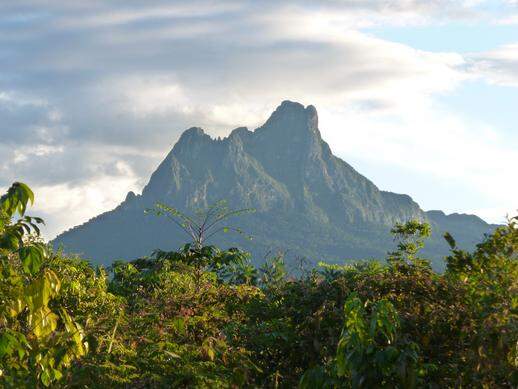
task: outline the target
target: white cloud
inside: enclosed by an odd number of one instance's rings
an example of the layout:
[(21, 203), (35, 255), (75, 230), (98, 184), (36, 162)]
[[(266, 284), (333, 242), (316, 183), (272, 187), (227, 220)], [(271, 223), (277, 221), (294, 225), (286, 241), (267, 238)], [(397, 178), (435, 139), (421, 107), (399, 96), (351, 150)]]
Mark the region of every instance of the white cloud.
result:
[(504, 17), (498, 19), (496, 22), (497, 25), (502, 25), (504, 26), (509, 25), (514, 25), (518, 24), (518, 14), (511, 14)]
[(122, 110), (127, 110), (127, 113), (139, 117), (147, 117), (153, 115), (161, 115), (165, 114), (169, 111), (175, 111), (187, 114), (192, 111), (191, 103), (181, 85), (168, 77), (157, 77), (141, 78), (134, 76), (127, 79), (121, 80), (116, 80), (110, 85), (104, 85), (109, 90), (121, 92), (119, 96)]
[(32, 157), (43, 157), (51, 155), (57, 153), (63, 153), (65, 147), (61, 146), (52, 146), (45, 144), (41, 144), (34, 146), (27, 146), (22, 149), (14, 149), (12, 162), (15, 164), (19, 164), (27, 161)]
[[(439, 196), (449, 197), (449, 211), (474, 212), (492, 222), (503, 222), (506, 214), (514, 212), (518, 206), (515, 195), (518, 191), (518, 182), (513, 179), (518, 161), (518, 136), (503, 136), (493, 128), (470, 121), (439, 106), (431, 105), (418, 106), (414, 105), (411, 111), (400, 115), (369, 115), (351, 110), (337, 111), (322, 110), (321, 121), (325, 134), (332, 147), (340, 156), (377, 165), (380, 171), (398, 170), (426, 178), (430, 183), (429, 188), (423, 188)], [(452, 186), (451, 191), (443, 192), (436, 192), (431, 183), (435, 181), (461, 183), (462, 192)], [(398, 186), (408, 193), (419, 192), (414, 181), (406, 181)], [(467, 200), (476, 196), (493, 205), (475, 207)], [(427, 199), (425, 206), (436, 209)]]
[(46, 226), (42, 230), (43, 238), (51, 239), (64, 230), (71, 228), (99, 214), (115, 207), (123, 200), (129, 190), (137, 191), (140, 189), (139, 178), (134, 176), (128, 166), (119, 166), (125, 173), (118, 176), (100, 176), (76, 186), (65, 184), (46, 186), (37, 186), (33, 188), (36, 195), (34, 207), (30, 210), (30, 214), (42, 216), (46, 222)]
[(196, 1), (191, 4), (170, 2), (153, 6), (153, 4), (141, 4), (141, 6), (116, 9), (112, 9), (94, 8), (94, 12), (87, 16), (73, 20), (65, 19), (60, 22), (58, 26), (74, 30), (78, 28), (97, 28), (117, 26), (150, 20), (154, 21), (159, 20), (166, 19), (189, 18), (202, 17), (235, 10), (241, 9), (239, 2), (228, 2), (222, 1), (218, 3), (207, 1)]
[(470, 69), (473, 74), (481, 76), (485, 78), (490, 82), (497, 85), (518, 87), (518, 43), (501, 46), (493, 50), (481, 53), (474, 53), (468, 56), (468, 59), (471, 63)]
[(228, 52), (225, 56), (212, 58), (205, 68), (199, 70), (199, 80), (183, 74), (187, 69), (182, 66), (171, 69), (170, 73), (162, 69), (160, 74), (134, 74), (99, 82), (95, 93), (101, 97), (103, 106), (109, 106), (118, 116), (130, 114), (137, 118), (185, 116), (193, 125), (207, 125), (219, 131), (247, 123), (258, 124), (275, 105), (286, 98), (313, 102), (322, 105), (337, 105), (360, 104), (374, 102), (376, 107), (399, 112), (410, 104), (417, 104), (435, 94), (450, 91), (469, 76), (462, 71), (464, 64), (462, 56), (452, 53), (430, 53), (413, 49), (401, 44), (388, 42), (352, 30), (336, 35), (332, 26), (329, 31), (323, 28), (313, 31), (303, 23), (299, 23), (300, 28), (292, 28), (279, 35), (285, 38), (278, 49), (260, 34), (264, 42), (255, 46), (252, 52), (242, 49), (242, 43)]

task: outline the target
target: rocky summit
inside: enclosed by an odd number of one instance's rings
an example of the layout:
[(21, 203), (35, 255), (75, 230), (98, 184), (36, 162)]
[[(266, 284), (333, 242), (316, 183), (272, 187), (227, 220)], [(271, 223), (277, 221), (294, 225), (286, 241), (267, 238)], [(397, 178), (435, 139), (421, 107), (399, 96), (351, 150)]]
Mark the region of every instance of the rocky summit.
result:
[(441, 257), (448, 251), (441, 235), (448, 230), (457, 240), (461, 247), (470, 248), (495, 227), (472, 215), (446, 215), (440, 211), (425, 212), (407, 195), (383, 191), (343, 160), (335, 156), (320, 134), (316, 108), (310, 105), (306, 107), (296, 102), (284, 101), (263, 125), (253, 131), (241, 127), (234, 130), (225, 139), (213, 139), (200, 128), (194, 127), (186, 130), (153, 174), (140, 196), (130, 192), (119, 206), (59, 235), (52, 243), (56, 246), (61, 246), (68, 252), (80, 253), (98, 264), (109, 264), (116, 259), (129, 259), (150, 254), (155, 249), (176, 249), (189, 239), (169, 220), (143, 212), (159, 201), (189, 213), (195, 209), (204, 208), (222, 199), (226, 200), (231, 208), (255, 208), (256, 212), (238, 217), (230, 223), (243, 229), (252, 239), (230, 234), (215, 236), (211, 242), (221, 247), (236, 246), (252, 253), (255, 262), (259, 262), (273, 253), (284, 252), (288, 262), (303, 258), (313, 264), (321, 260), (340, 263), (354, 259), (366, 259), (383, 256), (395, 246), (389, 231), (394, 223), (414, 219), (427, 220), (432, 224), (433, 234), (424, 253), (433, 259), (434, 267), (439, 269), (443, 266)]

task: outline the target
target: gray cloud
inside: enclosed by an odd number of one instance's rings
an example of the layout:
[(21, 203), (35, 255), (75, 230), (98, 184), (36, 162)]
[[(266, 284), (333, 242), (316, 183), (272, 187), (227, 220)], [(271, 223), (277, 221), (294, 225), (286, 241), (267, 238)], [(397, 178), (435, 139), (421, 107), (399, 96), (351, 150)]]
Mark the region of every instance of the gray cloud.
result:
[(79, 185), (83, 182), (101, 176), (110, 176), (115, 177), (128, 174), (128, 169), (140, 176), (145, 177), (152, 169), (156, 161), (156, 156), (147, 156), (134, 150), (128, 150), (115, 148), (80, 144), (67, 144), (66, 146), (54, 147), (39, 146), (30, 148), (26, 146), (13, 148), (2, 146), (2, 154), (8, 160), (3, 164), (0, 185), (5, 186), (21, 177), (30, 184), (36, 186), (43, 186), (66, 183), (72, 186)]
[[(180, 130), (193, 124), (224, 126), (207, 113), (212, 106), (240, 100), (252, 92), (273, 105), (281, 87), (287, 96), (300, 94), (323, 95), (359, 91), (381, 83), (395, 82), (415, 72), (415, 64), (389, 55), (379, 57), (378, 44), (346, 31), (343, 42), (328, 41), (327, 37), (304, 35), (304, 27), (296, 23), (311, 23), (311, 12), (323, 13), (336, 12), (349, 24), (356, 13), (367, 13), (373, 19), (381, 15), (412, 15), (420, 17), (453, 10), (471, 12), (469, 8), (450, 0), (420, 1), (353, 1), (322, 1), (317, 7), (313, 2), (297, 1), (287, 2), (280, 6), (278, 2), (223, 2), (199, 1), (190, 3), (165, 1), (128, 3), (123, 1), (51, 2), (25, 1), (0, 4), (0, 54), (4, 60), (0, 92), (22, 94), (46, 101), (42, 105), (0, 101), (0, 111), (4, 119), (0, 131), (14, 142), (53, 142), (59, 137), (63, 144), (75, 141), (129, 146), (138, 143), (140, 147), (156, 150), (168, 139), (174, 140)], [(144, 99), (134, 100), (140, 88), (158, 88), (163, 81), (178, 88), (180, 94), (172, 96), (151, 93), (150, 98), (171, 100), (147, 102), (164, 108), (147, 114), (139, 111)], [(61, 115), (59, 120), (49, 119), (57, 112)]]
[(1, 119), (0, 130), (2, 134), (2, 143), (7, 144), (49, 144), (55, 142), (57, 137), (65, 133), (67, 130), (55, 122), (56, 113), (51, 111), (43, 103), (18, 101), (7, 95), (4, 96), (0, 95), (0, 115)]
[(397, 23), (419, 24), (432, 20), (478, 18), (480, 13), (470, 6), (454, 0), (358, 1), (286, 1), (247, 1), (139, 2), (90, 0), (86, 1), (25, 1), (0, 3), (0, 135), (0, 149), (4, 157), (0, 172), (0, 186), (7, 186), (11, 180), (21, 179), (42, 187), (65, 185), (78, 188), (95, 186), (96, 180), (110, 179), (128, 184), (122, 177), (134, 177), (139, 187), (161, 158), (172, 146), (183, 129), (195, 125), (208, 128), (218, 136), (239, 125), (255, 125), (282, 100), (287, 98), (336, 107), (350, 106), (374, 113), (399, 109), (404, 104), (453, 87), (463, 79), (463, 60), (459, 55), (426, 53), (359, 33), (361, 27)]

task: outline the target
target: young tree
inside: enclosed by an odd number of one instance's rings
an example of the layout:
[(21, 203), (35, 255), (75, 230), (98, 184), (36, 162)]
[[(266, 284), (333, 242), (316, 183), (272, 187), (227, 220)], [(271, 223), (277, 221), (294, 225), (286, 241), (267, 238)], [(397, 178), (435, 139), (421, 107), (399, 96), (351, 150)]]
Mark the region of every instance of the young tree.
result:
[(424, 242), (431, 234), (431, 228), (429, 224), (416, 220), (411, 220), (405, 223), (396, 223), (390, 232), (394, 235), (394, 240), (398, 241), (397, 248), (396, 250), (388, 254), (388, 262), (393, 266), (397, 267), (412, 266), (430, 268), (430, 263), (426, 260), (418, 257), (418, 253), (424, 246)]
[(255, 211), (251, 208), (234, 210), (229, 208), (225, 200), (221, 200), (211, 205), (206, 209), (197, 209), (192, 217), (171, 206), (158, 202), (153, 209), (147, 210), (147, 212), (152, 212), (158, 216), (164, 216), (169, 219), (190, 237), (194, 250), (200, 250), (210, 238), (219, 233), (232, 231), (240, 234), (244, 234), (242, 230), (238, 228), (230, 226), (225, 223), (230, 218)]

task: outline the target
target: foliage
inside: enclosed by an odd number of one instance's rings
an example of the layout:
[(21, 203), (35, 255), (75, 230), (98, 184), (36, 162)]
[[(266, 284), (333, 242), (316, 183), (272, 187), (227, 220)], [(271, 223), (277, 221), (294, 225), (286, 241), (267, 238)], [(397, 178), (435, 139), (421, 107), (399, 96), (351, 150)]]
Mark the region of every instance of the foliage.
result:
[(419, 367), (419, 348), (415, 342), (409, 341), (399, 335), (400, 323), (398, 315), (393, 305), (385, 298), (372, 305), (370, 317), (367, 317), (365, 305), (356, 294), (352, 293), (345, 302), (344, 309), (344, 323), (338, 344), (336, 356), (330, 363), (327, 369), (319, 366), (309, 370), (301, 377), (300, 388), (344, 386), (350, 386), (354, 388), (389, 387), (412, 388), (417, 387)]
[(396, 251), (389, 253), (388, 260), (392, 266), (399, 267), (409, 266), (407, 265), (426, 267), (430, 268), (430, 265), (428, 261), (417, 256), (418, 252), (424, 247), (424, 240), (431, 236), (431, 228), (429, 224), (421, 222), (417, 220), (411, 220), (406, 223), (397, 223), (391, 230), (395, 240), (398, 240), (397, 248)]
[(198, 247), (193, 244), (187, 244), (177, 251), (167, 252), (160, 250), (153, 251), (151, 263), (160, 264), (167, 261), (182, 263), (198, 269), (210, 271), (224, 271), (227, 266), (238, 265), (243, 265), (249, 261), (249, 255), (235, 248), (231, 248), (223, 251), (214, 246), (206, 246)]
[(344, 310), (345, 322), (338, 345), (337, 356), (337, 376), (349, 378), (353, 387), (371, 387), (375, 385), (389, 386), (399, 386), (407, 388), (412, 388), (416, 386), (418, 361), (418, 346), (413, 342), (401, 338), (398, 333), (400, 325), (399, 317), (393, 305), (388, 300), (383, 299), (373, 304), (370, 320), (366, 316), (363, 302), (353, 294), (345, 302)]
[(395, 225), (396, 250), (388, 254), (386, 264), (382, 260), (343, 265), (321, 263), (319, 267), (296, 277), (290, 275), (281, 256), (274, 257), (258, 268), (252, 266), (249, 255), (233, 248), (226, 250), (204, 245), (202, 239), (171, 252), (157, 250), (149, 256), (128, 262), (117, 261), (107, 270), (93, 267), (82, 259), (52, 252), (37, 239), (39, 219), (25, 216), (25, 210), (34, 197), (24, 185), (17, 185), (1, 199), (0, 360), (0, 385), (8, 387), (37, 387), (45, 384), (60, 387), (172, 387), (227, 388), (246, 387), (399, 388), (516, 387), (518, 366), (517, 291), (518, 221), (513, 219), (487, 236), (472, 253), (461, 250), (449, 234), (445, 237), (451, 248), (445, 273), (435, 273), (420, 252), (431, 227), (417, 221)]
[(250, 208), (234, 210), (229, 208), (223, 199), (211, 205), (206, 209), (198, 209), (192, 217), (176, 208), (161, 203), (157, 203), (154, 208), (146, 211), (159, 216), (165, 216), (175, 224), (189, 236), (192, 241), (191, 244), (195, 250), (199, 250), (203, 248), (206, 241), (218, 233), (232, 231), (241, 234), (245, 234), (242, 230), (238, 228), (224, 224), (223, 223), (227, 220), (245, 213), (254, 212), (254, 209)]
[[(110, 286), (111, 292), (126, 299), (126, 318), (120, 321), (115, 335), (111, 356), (133, 373), (130, 377), (117, 373), (115, 382), (131, 382), (133, 386), (228, 387), (243, 385), (249, 375), (256, 369), (247, 350), (229, 344), (225, 327), (231, 323), (239, 322), (244, 316), (243, 308), (249, 300), (261, 297), (257, 289), (246, 286), (232, 286), (219, 282), (216, 273), (205, 271), (201, 273), (191, 264), (158, 256), (145, 261), (139, 260), (129, 263), (119, 263), (114, 266), (114, 278)], [(114, 372), (104, 375), (97, 375), (96, 385), (105, 385), (113, 379)], [(88, 382), (94, 380), (91, 375)]]
[[(48, 386), (53, 382), (61, 379), (65, 368), (69, 367), (74, 360), (85, 355), (88, 349), (88, 344), (84, 339), (83, 329), (69, 314), (63, 305), (50, 305), (59, 296), (62, 283), (55, 272), (46, 266), (48, 255), (46, 247), (36, 239), (40, 233), (37, 224), (43, 223), (41, 219), (24, 215), (28, 204), (34, 202), (34, 196), (29, 187), (21, 183), (15, 183), (0, 200), (0, 376), (4, 376), (4, 386), (20, 387), (24, 386), (31, 387), (41, 384)], [(18, 215), (17, 221), (12, 220)]]
[[(468, 320), (464, 324), (464, 331), (473, 335), (470, 344), (471, 352), (466, 354), (466, 362), (475, 368), (473, 372), (466, 372), (465, 380), (475, 383), (483, 381), (490, 387), (503, 381), (518, 382), (518, 218), (511, 218), (507, 226), (498, 228), (470, 253), (457, 248), (455, 240), (447, 234), (446, 238), (452, 249), (452, 254), (446, 258), (447, 264), (446, 276), (463, 285), (465, 292), (464, 299), (469, 312)], [(513, 371), (509, 371), (509, 365), (514, 367)]]

